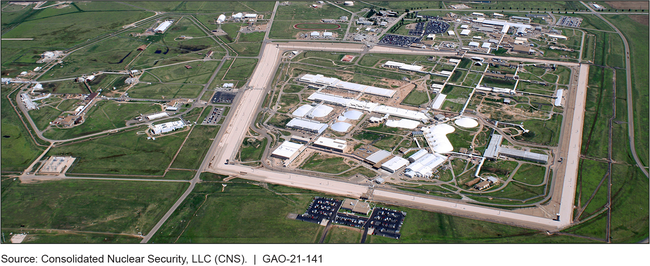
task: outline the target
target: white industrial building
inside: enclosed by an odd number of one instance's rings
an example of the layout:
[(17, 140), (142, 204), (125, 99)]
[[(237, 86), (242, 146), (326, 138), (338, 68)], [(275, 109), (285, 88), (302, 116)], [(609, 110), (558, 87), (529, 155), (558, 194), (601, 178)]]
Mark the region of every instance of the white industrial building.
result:
[(314, 31), (310, 33), (310, 37), (319, 37), (320, 35), (321, 34), (317, 31)]
[(428, 151), (424, 149), (422, 149), (413, 154), (409, 157), (408, 158), (408, 159), (411, 163), (416, 161), (417, 160), (421, 158), (427, 154), (428, 154)]
[(567, 40), (567, 37), (563, 35), (555, 34), (546, 33), (546, 35), (550, 38), (554, 38), (558, 39)]
[(238, 20), (243, 18), (243, 14), (240, 12), (238, 13), (237, 13), (233, 15), (232, 14), (232, 19), (234, 19)]
[(319, 75), (306, 74), (298, 79), (299, 81), (314, 84), (347, 90), (362, 92), (368, 94), (376, 95), (386, 97), (391, 97), (395, 94), (394, 90), (385, 89), (372, 86), (365, 85), (342, 81), (336, 78), (325, 77), (325, 76), (318, 74)]
[(499, 153), (500, 144), (501, 144), (503, 137), (502, 135), (497, 134), (493, 134), (487, 147), (483, 155), (485, 157), (491, 159), (496, 159)]
[(479, 48), (477, 47), (479, 47), (479, 43), (477, 42), (470, 42), (469, 45), (471, 47)]
[(455, 36), (455, 32), (453, 31), (449, 31), (447, 32), (449, 36)]
[(406, 169), (404, 173), (407, 176), (412, 178), (415, 177), (424, 177), (428, 178), (432, 177), (433, 171), (435, 169), (444, 163), (447, 159), (447, 157), (436, 153), (432, 154), (429, 153), (425, 150), (421, 150), (420, 152), (424, 151), (424, 154), (421, 154), (418, 159), (414, 160)]
[(20, 95), (21, 99), (25, 105), (25, 107), (29, 110), (39, 109), (35, 103), (32, 100), (29, 96), (28, 94), (24, 93)]
[(463, 30), (462, 30), (460, 34), (462, 36), (468, 36), (471, 32), (471, 30), (467, 29)]
[(453, 151), (453, 147), (451, 143), (446, 136), (446, 135), (455, 131), (455, 128), (449, 125), (445, 124), (440, 124), (432, 126), (422, 128), (423, 134), (429, 146), (434, 152), (439, 153), (445, 153)]
[(562, 99), (563, 95), (563, 89), (558, 89), (557, 91), (556, 98), (554, 104), (556, 106), (561, 106)]
[(216, 21), (217, 24), (221, 24), (225, 21), (226, 17), (224, 14), (223, 14), (219, 15), (219, 16)]
[(319, 118), (327, 116), (334, 109), (331, 107), (326, 105), (320, 104), (315, 106), (311, 105), (305, 105), (301, 106), (295, 110), (295, 111), (291, 114), (298, 117)]
[(375, 165), (384, 160), (392, 156), (392, 153), (388, 151), (384, 150), (378, 150), (366, 158), (365, 157), (365, 161), (373, 165)]
[(391, 173), (395, 173), (397, 171), (401, 168), (409, 164), (408, 160), (398, 156), (396, 156), (382, 164), (381, 168)]
[(247, 19), (253, 18), (257, 18), (257, 14), (251, 13), (250, 14), (246, 14), (245, 13), (244, 18), (249, 18)]
[(501, 26), (503, 27), (501, 32), (505, 34), (511, 26), (512, 27), (516, 27), (518, 32), (525, 32), (525, 30), (532, 28), (532, 26), (525, 24), (506, 21), (500, 20), (483, 20), (482, 23), (488, 25), (497, 26)]
[(174, 21), (172, 20), (167, 20), (163, 22), (160, 25), (154, 29), (154, 32), (159, 33), (163, 33), (171, 26)]
[(420, 124), (420, 122), (412, 120), (406, 119), (402, 119), (398, 120), (387, 120), (386, 122), (386, 126), (390, 127), (394, 127), (408, 129), (412, 129), (410, 130), (417, 128)]
[(272, 152), (271, 156), (285, 160), (285, 165), (287, 165), (293, 161), (306, 147), (304, 144), (300, 144), (287, 141), (284, 141), (281, 145)]
[(186, 124), (181, 120), (177, 121), (176, 121), (159, 124), (150, 126), (151, 129), (154, 135), (170, 132), (185, 127)]
[(393, 68), (397, 68), (401, 70), (411, 71), (422, 72), (423, 66), (411, 65), (399, 62), (391, 61), (387, 61), (387, 62), (383, 64), (383, 67)]
[(346, 149), (347, 145), (346, 141), (345, 140), (333, 139), (325, 137), (320, 137), (312, 144), (315, 146), (330, 149), (337, 151), (342, 152)]
[(352, 127), (352, 125), (348, 123), (344, 122), (337, 122), (331, 125), (331, 129), (338, 132), (347, 132), (350, 127)]
[(482, 48), (491, 48), (491, 43), (487, 42), (485, 42), (482, 44)]
[(162, 113), (158, 113), (146, 116), (147, 119), (150, 120), (154, 120), (160, 118), (166, 117), (169, 115), (165, 112), (160, 112)]
[(342, 106), (349, 107), (366, 111), (373, 112), (415, 120), (419, 121), (428, 120), (428, 118), (425, 113), (411, 110), (393, 107), (362, 101), (341, 97), (339, 96), (315, 92), (308, 99), (312, 101), (321, 101)]
[(328, 38), (329, 38), (333, 37), (333, 33), (331, 32), (324, 32), (323, 35), (323, 37)]
[(325, 124), (305, 119), (298, 118), (294, 118), (286, 124), (287, 127), (306, 131), (318, 134), (321, 134), (328, 126), (329, 125)]

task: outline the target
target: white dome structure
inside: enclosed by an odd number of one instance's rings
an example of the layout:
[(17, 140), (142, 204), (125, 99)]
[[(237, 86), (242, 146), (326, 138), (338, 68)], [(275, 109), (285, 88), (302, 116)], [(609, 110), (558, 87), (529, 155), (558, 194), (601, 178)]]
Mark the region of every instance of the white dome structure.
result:
[(478, 122), (475, 120), (471, 118), (467, 117), (463, 117), (454, 121), (456, 125), (457, 125), (464, 128), (473, 128), (477, 126), (478, 126)]
[(358, 120), (363, 114), (362, 112), (355, 110), (350, 110), (346, 112), (343, 115), (348, 119), (354, 120)]
[(347, 132), (348, 130), (352, 125), (348, 123), (344, 122), (336, 122), (338, 123), (334, 123), (331, 127), (332, 130), (339, 132)]
[(318, 118), (327, 116), (333, 109), (332, 107), (324, 105), (319, 105), (315, 107), (314, 107), (308, 115), (310, 117), (316, 117)]
[(302, 105), (293, 112), (292, 115), (300, 117), (304, 117), (306, 115), (311, 111), (313, 107), (310, 105)]

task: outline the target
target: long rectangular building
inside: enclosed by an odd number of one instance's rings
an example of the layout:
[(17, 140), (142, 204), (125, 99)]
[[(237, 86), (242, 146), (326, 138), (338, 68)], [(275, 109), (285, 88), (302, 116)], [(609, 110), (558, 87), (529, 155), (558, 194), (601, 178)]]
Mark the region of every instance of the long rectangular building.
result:
[(294, 118), (286, 124), (287, 127), (302, 130), (308, 131), (314, 133), (321, 134), (328, 126), (329, 125), (325, 124), (305, 119), (295, 118)]
[(305, 149), (305, 145), (291, 142), (287, 141), (284, 141), (281, 145), (272, 152), (272, 156), (278, 158), (285, 160), (286, 160), (285, 165), (289, 164), (292, 161)]
[(406, 109), (393, 107), (374, 103), (350, 99), (334, 95), (327, 94), (316, 92), (311, 95), (308, 99), (314, 101), (321, 101), (342, 106), (358, 109), (366, 111), (373, 112), (410, 119), (418, 121), (424, 120), (428, 118), (425, 113)]
[(315, 146), (330, 149), (341, 152), (345, 151), (347, 144), (345, 140), (333, 139), (325, 137), (320, 137), (312, 144)]
[(436, 153), (432, 154), (426, 153), (422, 156), (416, 160), (407, 167), (404, 174), (409, 177), (413, 178), (414, 177), (424, 177), (428, 178), (432, 177), (433, 171), (435, 169), (444, 163), (447, 159), (447, 157)]
[(498, 157), (500, 145), (504, 136), (497, 134), (493, 134), (491, 139), (485, 152), (484, 153), (484, 157), (492, 159), (496, 159)]
[(298, 79), (299, 81), (313, 84), (322, 85), (330, 87), (359, 92), (380, 96), (391, 98), (395, 94), (395, 90), (391, 90), (377, 87), (342, 81), (336, 78), (326, 77), (320, 74), (316, 75), (306, 74)]
[(387, 61), (387, 62), (383, 64), (383, 67), (393, 68), (397, 68), (401, 70), (413, 71), (418, 72), (422, 72), (423, 66), (411, 65), (399, 62), (391, 61)]
[(159, 33), (163, 33), (172, 25), (173, 21), (174, 20), (169, 20), (162, 22), (159, 26), (154, 29), (154, 32)]

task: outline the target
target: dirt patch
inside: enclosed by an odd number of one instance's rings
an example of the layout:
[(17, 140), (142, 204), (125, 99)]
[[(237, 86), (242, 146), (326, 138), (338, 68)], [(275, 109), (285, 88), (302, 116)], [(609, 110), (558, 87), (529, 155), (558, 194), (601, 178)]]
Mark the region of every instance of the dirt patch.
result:
[(649, 24), (649, 16), (645, 15), (629, 15), (630, 18), (636, 22), (637, 22), (644, 25), (648, 26)]
[(650, 2), (640, 2), (632, 1), (630, 2), (604, 2), (606, 3), (613, 8), (618, 9), (648, 9), (649, 3)]

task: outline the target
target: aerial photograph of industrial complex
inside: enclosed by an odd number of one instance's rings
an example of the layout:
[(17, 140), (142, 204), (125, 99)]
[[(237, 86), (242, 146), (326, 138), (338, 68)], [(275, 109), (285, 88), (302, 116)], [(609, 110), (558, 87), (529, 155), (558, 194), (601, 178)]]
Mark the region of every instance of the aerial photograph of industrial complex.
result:
[(1, 2), (1, 243), (133, 243), (283, 244), (288, 243), (522, 244), (649, 243), (648, 1), (427, 1), (327, 1), (182, 2), (84, 1)]

